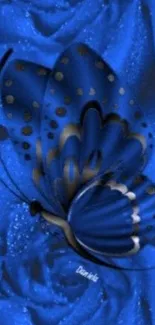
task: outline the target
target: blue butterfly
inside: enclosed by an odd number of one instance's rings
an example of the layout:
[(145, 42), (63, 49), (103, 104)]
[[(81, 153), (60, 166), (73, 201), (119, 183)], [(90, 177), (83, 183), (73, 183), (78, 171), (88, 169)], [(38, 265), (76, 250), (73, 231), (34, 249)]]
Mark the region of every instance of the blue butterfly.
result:
[(31, 188), (24, 183), (22, 191), (17, 185), (16, 181), (7, 169), (5, 162), (1, 157), (1, 163), (16, 188), (16, 192), (30, 205), (31, 215), (39, 213), (47, 220), (62, 227), (70, 244), (80, 253), (84, 252), (89, 257), (101, 263), (112, 258), (115, 263), (121, 264), (124, 259), (140, 253), (143, 248), (153, 237), (153, 212), (155, 208), (155, 186), (145, 173), (145, 169), (150, 158), (153, 153), (153, 138), (151, 128), (144, 113), (135, 102), (130, 90), (123, 80), (118, 79), (117, 76), (98, 54), (85, 45), (78, 43), (71, 46), (59, 57), (54, 67), (44, 67), (13, 54), (4, 66), (2, 74), (2, 107), (5, 118), (5, 126), (23, 167), (24, 172), (31, 183)]

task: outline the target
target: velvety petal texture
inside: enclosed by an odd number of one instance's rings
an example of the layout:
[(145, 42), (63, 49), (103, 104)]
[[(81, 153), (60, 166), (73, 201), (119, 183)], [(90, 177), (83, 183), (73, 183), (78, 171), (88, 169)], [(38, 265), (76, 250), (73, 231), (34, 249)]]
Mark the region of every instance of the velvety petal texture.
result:
[[(154, 150), (155, 128), (155, 79), (154, 49), (155, 45), (155, 4), (153, 0), (76, 0), (2, 0), (0, 4), (0, 65), (1, 73), (0, 93), (0, 280), (0, 325), (96, 325), (131, 324), (150, 325), (155, 323), (155, 312), (154, 307), (155, 265), (154, 261), (155, 247), (154, 223), (155, 219), (155, 157)], [(61, 228), (44, 220), (40, 213), (40, 206), (50, 213), (68, 222), (78, 243), (86, 254), (81, 254), (70, 246)]]

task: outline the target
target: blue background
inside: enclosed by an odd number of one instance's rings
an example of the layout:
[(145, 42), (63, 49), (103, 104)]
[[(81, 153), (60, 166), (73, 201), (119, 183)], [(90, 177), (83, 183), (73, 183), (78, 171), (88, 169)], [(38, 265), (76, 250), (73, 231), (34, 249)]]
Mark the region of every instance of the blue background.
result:
[[(0, 265), (1, 282), (0, 287), (0, 325), (70, 325), (137, 324), (155, 324), (154, 298), (155, 274), (155, 269), (140, 272), (132, 271), (116, 270), (94, 264), (81, 258), (69, 248), (60, 231), (55, 227), (51, 227), (41, 220), (31, 218), (26, 203), (22, 204), (1, 185), (0, 188), (1, 204), (0, 225), (0, 250), (1, 254)], [(61, 52), (73, 42), (81, 41), (86, 43), (98, 52), (111, 67), (119, 77), (124, 78), (131, 88), (142, 108), (152, 122), (152, 127), (155, 127), (154, 107), (155, 99), (155, 70), (154, 47), (155, 19), (155, 5), (153, 0), (141, 1), (134, 0), (127, 1), (123, 0), (103, 1), (96, 0), (66, 1), (23, 1), (0, 1), (0, 51), (1, 57), (10, 47), (17, 51), (23, 51), (25, 59), (37, 57), (37, 63), (52, 67)], [(15, 176), (21, 176), (22, 183), (27, 182), (26, 178), (9, 141), (0, 142), (0, 149), (14, 173)], [(97, 273), (99, 277), (98, 283), (94, 283), (76, 274), (76, 270), (79, 265), (83, 265), (87, 271)], [(154, 170), (154, 158), (149, 166), (149, 173), (152, 174)], [(0, 122), (3, 123), (3, 118), (0, 114)], [(1, 167), (4, 180), (6, 176)]]

